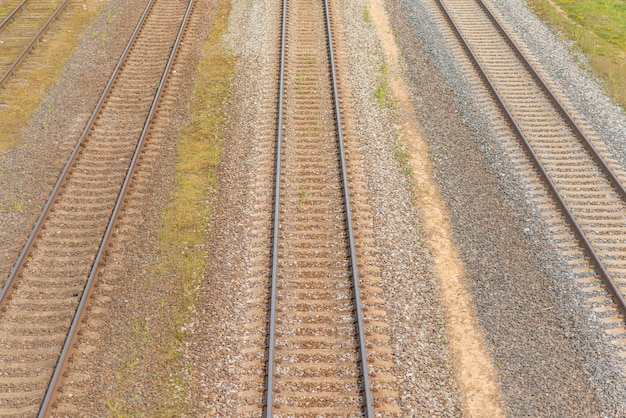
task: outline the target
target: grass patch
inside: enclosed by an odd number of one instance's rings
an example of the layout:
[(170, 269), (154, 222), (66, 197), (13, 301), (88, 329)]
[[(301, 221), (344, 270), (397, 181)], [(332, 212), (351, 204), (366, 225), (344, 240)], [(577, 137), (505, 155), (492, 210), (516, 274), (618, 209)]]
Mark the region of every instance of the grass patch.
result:
[(45, 36), (48, 40), (45, 44), (37, 46), (26, 60), (33, 63), (33, 69), (26, 71), (18, 68), (16, 74), (21, 81), (9, 80), (0, 91), (0, 153), (0, 157), (9, 149), (17, 145), (17, 140), (30, 119), (37, 109), (47, 90), (56, 80), (63, 69), (69, 57), (80, 41), (82, 35), (93, 22), (106, 2), (90, 0), (84, 3), (86, 7), (73, 7), (69, 5), (58, 20), (49, 31), (52, 35)]
[[(395, 136), (395, 142), (391, 148), (391, 152), (394, 159), (398, 164), (402, 174), (408, 183), (408, 188), (411, 198), (414, 203), (418, 203), (418, 195), (417, 197), (418, 190), (413, 175), (413, 169), (410, 162), (410, 155), (405, 142), (402, 137), (401, 132), (397, 130)], [(423, 241), (420, 239), (419, 245), (422, 246), (424, 245)], [(420, 222), (419, 227), (421, 231), (422, 226)], [(421, 235), (425, 237), (425, 235), (422, 230)]]
[(24, 202), (21, 200), (17, 198), (14, 198), (12, 203), (14, 210), (20, 212), (22, 211), (24, 206)]
[(366, 23), (371, 23), (372, 21), (372, 19), (369, 8), (369, 4), (367, 3), (364, 4), (363, 13), (363, 18)]
[(626, 109), (626, 3), (622, 0), (529, 0), (529, 3), (539, 17), (551, 23), (565, 36), (573, 42), (573, 49), (585, 55), (587, 64), (581, 61), (582, 68), (589, 68), (600, 77), (609, 96)]
[(301, 73), (297, 73), (296, 78), (294, 85), (294, 89), (299, 93), (302, 92), (303, 87), (306, 81), (306, 75)]
[[(204, 244), (206, 240), (209, 222), (213, 215), (213, 207), (207, 203), (210, 194), (218, 190), (217, 168), (221, 158), (223, 129), (227, 120), (225, 106), (234, 69), (234, 58), (225, 48), (221, 40), (227, 28), (230, 5), (229, 0), (222, 0), (219, 4), (213, 27), (204, 46), (198, 68), (189, 122), (183, 129), (180, 143), (177, 148), (178, 162), (175, 177), (177, 186), (162, 217), (162, 225), (159, 236), (162, 262), (156, 269), (177, 276), (179, 285), (177, 299), (170, 313), (170, 324), (166, 343), (162, 353), (162, 361), (176, 364), (181, 358), (187, 333), (186, 328), (195, 305), (197, 288), (206, 265)], [(175, 415), (182, 410), (184, 380), (181, 372), (161, 376), (162, 388), (165, 392), (164, 403), (156, 408), (161, 412), (169, 410)], [(168, 369), (180, 370), (180, 366)]]
[(376, 75), (376, 85), (374, 94), (380, 106), (384, 108), (394, 108), (394, 102), (391, 96), (391, 90), (389, 85), (388, 74), (387, 75), (388, 70), (387, 66), (383, 64), (381, 67), (381, 71)]
[(298, 212), (302, 212), (304, 205), (308, 200), (308, 190), (303, 185), (300, 190), (298, 203), (297, 208)]
[(398, 137), (396, 143), (392, 150), (394, 158), (399, 164), (401, 168), (403, 173), (407, 178), (411, 179), (412, 171), (409, 161), (409, 154), (403, 142), (401, 142)]
[(150, 268), (152, 280), (171, 280), (175, 282), (174, 291), (168, 299), (160, 301), (160, 308), (154, 315), (161, 315), (160, 322), (166, 324), (165, 329), (151, 329), (151, 323), (157, 319), (140, 315), (130, 323), (134, 337), (118, 368), (121, 382), (128, 378), (125, 389), (132, 391), (132, 372), (139, 364), (146, 349), (156, 350), (156, 358), (148, 358), (150, 379), (154, 392), (154, 398), (144, 401), (147, 410), (140, 412), (134, 406), (116, 399), (105, 404), (112, 414), (120, 415), (125, 414), (147, 416), (182, 416), (186, 414), (188, 406), (185, 402), (186, 395), (191, 389), (185, 379), (185, 365), (181, 362), (192, 313), (195, 307), (198, 287), (205, 267), (206, 243), (210, 219), (213, 215), (213, 208), (208, 202), (210, 195), (218, 190), (217, 168), (221, 158), (223, 129), (227, 121), (225, 110), (231, 79), (234, 69), (234, 59), (222, 43), (222, 35), (226, 32), (230, 7), (230, 0), (221, 0), (198, 65), (190, 116), (187, 124), (183, 127), (180, 140), (177, 146), (176, 186), (163, 213), (159, 237), (158, 263)]

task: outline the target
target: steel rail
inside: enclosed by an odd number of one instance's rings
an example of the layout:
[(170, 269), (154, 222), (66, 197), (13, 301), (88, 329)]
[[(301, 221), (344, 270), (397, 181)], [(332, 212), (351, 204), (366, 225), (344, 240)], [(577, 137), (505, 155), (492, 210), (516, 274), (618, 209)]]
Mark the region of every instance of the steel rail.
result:
[(280, 183), (282, 140), (282, 123), (283, 119), (284, 87), (285, 54), (286, 38), (287, 0), (283, 0), (282, 7), (281, 41), (279, 83), (278, 111), (276, 145), (275, 185), (273, 223), (272, 254), (272, 258), (270, 306), (270, 311), (268, 337), (268, 354), (266, 372), (266, 386), (265, 407), (264, 416), (267, 418), (272, 418), (273, 414), (273, 401), (274, 371), (275, 367), (274, 360), (275, 328), (277, 291), (278, 238), (279, 226), (280, 198)]
[[(436, 0), (463, 45), (468, 52), (472, 61), (485, 81), (493, 95), (505, 114), (516, 135), (521, 142), (540, 175), (548, 186), (551, 194), (564, 214), (587, 255), (611, 294), (621, 314), (626, 318), (626, 300), (604, 265), (601, 259), (594, 249), (580, 225), (559, 192), (551, 178), (540, 161), (532, 146), (513, 116), (503, 99), (498, 92), (469, 44), (456, 24), (442, 0)], [(534, 69), (530, 72), (538, 78), (543, 89), (558, 103), (556, 98)], [(580, 133), (579, 137), (589, 145), (595, 153), (595, 150), (570, 117), (569, 119)], [(525, 65), (532, 67), (516, 45), (513, 50), (525, 61)], [(515, 45), (500, 25), (500, 32), (509, 44)], [(626, 202), (626, 196), (623, 192), (623, 188), (617, 179), (613, 177), (620, 186), (617, 190)], [(613, 174), (596, 152), (597, 157), (602, 161), (607, 168), (606, 174), (613, 184), (613, 180), (609, 176)], [(567, 113), (560, 103), (557, 110)], [(491, 15), (490, 20), (494, 21), (495, 17)], [(592, 153), (592, 159), (596, 160)]]
[(22, 2), (16, 6), (14, 10), (1, 22), (0, 23), (0, 29), (1, 29), (8, 24), (11, 20), (22, 8), (28, 0), (22, 0)]
[(44, 222), (56, 198), (58, 192), (66, 180), (68, 174), (77, 157), (85, 139), (90, 131), (118, 74), (120, 69), (144, 22), (147, 15), (153, 4), (154, 0), (150, 0), (147, 5), (134, 30), (95, 107), (72, 151), (53, 188), (25, 244), (0, 293), (0, 310), (4, 307), (8, 298), (13, 291), (15, 279), (23, 269), (28, 255), (32, 248), (33, 243), (35, 239), (40, 232)]
[(362, 310), (360, 297), (359, 280), (353, 231), (351, 210), (348, 185), (347, 169), (346, 165), (342, 132), (341, 115), (339, 103), (333, 48), (329, 7), (328, 0), (324, 0), (329, 51), (333, 90), (333, 96), (335, 107), (336, 122), (341, 160), (341, 167), (343, 188), (343, 192), (345, 203), (347, 226), (349, 240), (355, 307), (357, 318), (357, 328), (359, 343), (359, 349), (363, 388), (363, 393), (365, 404), (365, 418), (374, 417), (372, 403), (368, 371), (367, 358)]
[(172, 66), (178, 50), (194, 4), (194, 0), (190, 0), (161, 78), (141, 133), (111, 216), (92, 267), (67, 337), (56, 367), (40, 409), (39, 418), (50, 417), (50, 408), (53, 404), (56, 396), (59, 378), (65, 371), (72, 347), (75, 343), (77, 333), (86, 311), (85, 307), (93, 291), (93, 286), (103, 257), (118, 220), (118, 215), (122, 207), (148, 133), (153, 119), (156, 112)]
[(38, 40), (48, 28), (51, 23), (56, 19), (59, 14), (67, 5), (69, 0), (64, 0), (57, 8), (27, 45), (5, 73), (0, 80), (0, 87), (4, 84), (7, 79), (12, 75), (15, 70), (21, 63), (29, 52), (31, 51), (35, 44)]
[[(359, 280), (352, 224), (347, 175), (338, 96), (328, 1), (324, 0), (325, 18), (329, 48), (330, 65), (332, 80), (334, 106), (340, 154), (344, 200), (351, 262), (353, 286), (359, 345), (359, 352), (365, 408), (365, 418), (374, 417), (368, 371), (367, 358), (359, 286)], [(283, 0), (282, 12), (281, 50), (280, 57), (278, 115), (277, 126), (276, 161), (273, 228), (270, 308), (268, 344), (268, 354), (266, 376), (266, 392), (264, 417), (269, 418), (273, 416), (272, 408), (273, 400), (275, 327), (276, 310), (278, 245), (280, 201), (280, 181), (284, 82), (287, 2)]]

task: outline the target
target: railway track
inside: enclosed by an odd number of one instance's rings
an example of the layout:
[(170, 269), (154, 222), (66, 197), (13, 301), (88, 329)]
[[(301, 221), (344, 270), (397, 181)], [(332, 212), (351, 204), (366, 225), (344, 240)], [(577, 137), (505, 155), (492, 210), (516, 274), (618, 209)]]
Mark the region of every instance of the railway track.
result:
[(6, 82), (23, 61), (32, 49), (37, 45), (40, 38), (48, 29), (51, 24), (65, 9), (69, 0), (23, 0), (4, 6), (8, 10), (0, 15), (0, 71), (0, 88)]
[(0, 295), (0, 416), (48, 415), (57, 395), (57, 388), (75, 344), (76, 337), (98, 276), (98, 268), (105, 255), (107, 244), (114, 232), (117, 219), (148, 133), (194, 3), (150, 0), (102, 95), (57, 182)]
[(319, 0), (283, 1), (278, 115), (277, 125), (270, 310), (266, 373), (265, 416), (309, 416), (314, 415), (373, 416), (354, 239), (339, 105), (328, 2)]
[[(527, 179), (533, 195), (538, 196), (547, 220), (577, 276), (577, 280), (592, 297), (597, 312), (603, 312), (605, 322), (623, 324), (609, 331), (614, 335), (624, 335), (623, 318), (626, 313), (626, 304), (623, 293), (626, 289), (626, 194), (623, 184), (624, 173), (602, 145), (578, 117), (573, 117), (539, 73), (510, 36), (488, 6), (481, 0), (436, 0), (437, 5), (452, 29), (491, 94), (490, 100), (499, 106), (501, 122), (496, 121), (503, 131), (509, 131), (518, 140), (517, 144), (502, 142), (519, 164), (520, 171), (540, 175), (540, 180)], [(572, 248), (568, 241), (572, 234), (584, 252), (584, 257), (576, 256), (578, 248)], [(546, 204), (545, 190), (556, 205)], [(610, 292), (611, 298), (606, 297), (606, 291)], [(596, 283), (599, 276), (603, 284)], [(611, 304), (618, 309), (610, 309)]]

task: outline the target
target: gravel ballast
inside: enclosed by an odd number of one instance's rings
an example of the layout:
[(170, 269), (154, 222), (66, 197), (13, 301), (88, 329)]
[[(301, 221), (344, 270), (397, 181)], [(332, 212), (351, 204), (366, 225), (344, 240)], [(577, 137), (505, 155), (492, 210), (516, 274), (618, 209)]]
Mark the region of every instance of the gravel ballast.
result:
[[(472, 89), (434, 20), (431, 0), (387, 0), (386, 4), (398, 45), (402, 49), (406, 83), (410, 85), (417, 121), (431, 148), (434, 173), (447, 205), (455, 241), (465, 266), (466, 281), (490, 357), (497, 373), (504, 410), (507, 416), (626, 416), (626, 378), (604, 327), (595, 319), (524, 186), (474, 97)], [(265, 191), (254, 189), (263, 140), (258, 134), (273, 129), (279, 18), (279, 3), (266, 0), (233, 0), (226, 43), (237, 60), (227, 109), (229, 120), (224, 139), (219, 192), (208, 201), (216, 208), (206, 246), (207, 268), (200, 283), (191, 321), (185, 327), (184, 370), (164, 370), (188, 380), (179, 386), (193, 389), (177, 398), (191, 416), (259, 416), (242, 405), (242, 388), (253, 364), (245, 362), (250, 311), (264, 303), (250, 304), (249, 296), (256, 285), (245, 281), (253, 265), (255, 197)], [(438, 283), (411, 177), (404, 165), (397, 139), (397, 109), (375, 95), (387, 68), (375, 28), (366, 13), (368, 1), (336, 2), (334, 20), (343, 33), (338, 51), (348, 65), (341, 69), (350, 83), (356, 123), (372, 216), (382, 302), (392, 358), (399, 416), (461, 416), (465, 414)], [(162, 395), (152, 381), (151, 358), (158, 350), (145, 350), (137, 365), (127, 366), (133, 325), (152, 317), (156, 338), (168, 325), (162, 302), (175, 294), (174, 284), (148, 282), (156, 259), (161, 212), (173, 187), (177, 128), (184, 123), (199, 46), (206, 34), (198, 21), (186, 55), (192, 66), (179, 73), (183, 79), (176, 113), (167, 124), (165, 141), (160, 147), (162, 166), (147, 174), (123, 225), (125, 239), (112, 245), (109, 271), (96, 295), (96, 306), (81, 337), (82, 351), (71, 374), (58, 415), (71, 414), (84, 402), (86, 415), (106, 415), (119, 403), (146, 412), (158, 409), (152, 401)], [(110, 0), (90, 32), (104, 35), (85, 37), (21, 139), (20, 145), (0, 159), (0, 276), (6, 277), (58, 174), (146, 2)], [(626, 168), (626, 116), (604, 96), (598, 84), (572, 60), (568, 44), (557, 40), (520, 0), (492, 0), (494, 6), (551, 79), (598, 134), (622, 166)], [(204, 1), (197, 19), (211, 20), (213, 1)], [(124, 380), (112, 371), (121, 365), (129, 370)], [(264, 310), (253, 313), (262, 319)], [(126, 378), (134, 382), (130, 391)], [(121, 297), (120, 288), (130, 293)]]
[(255, 160), (258, 156), (259, 133), (274, 125), (273, 114), (264, 114), (265, 106), (273, 100), (275, 73), (271, 72), (273, 56), (278, 45), (275, 41), (278, 24), (276, 18), (278, 7), (270, 1), (234, 0), (231, 4), (228, 32), (224, 40), (232, 51), (235, 58), (235, 67), (227, 109), (229, 120), (224, 134), (222, 162), (219, 173), (220, 191), (213, 202), (216, 209), (212, 222), (207, 267), (201, 281), (193, 321), (195, 325), (190, 331), (191, 338), (185, 358), (196, 377), (198, 390), (192, 394), (193, 416), (259, 416), (240, 410), (241, 378), (246, 375), (246, 366), (242, 363), (246, 332), (246, 313), (250, 308), (246, 303), (247, 292), (251, 286), (246, 280), (250, 263), (251, 236), (254, 196), (257, 192), (252, 188), (256, 174)]
[[(499, 369), (499, 377), (507, 414), (513, 416), (623, 416), (624, 378), (615, 348), (587, 305), (585, 296), (579, 289), (537, 211), (527, 198), (514, 166), (505, 154), (475, 99), (469, 85), (433, 17), (434, 2), (393, 1), (388, 3), (394, 27), (406, 61), (406, 74), (413, 85), (414, 102), (433, 154), (436, 174), (449, 207), (456, 240), (465, 260), (476, 308), (494, 361)], [(578, 112), (590, 119), (599, 108), (604, 115), (593, 120), (592, 125), (603, 139), (623, 131), (623, 115), (602, 96), (590, 77), (584, 74), (568, 56), (567, 48), (556, 40), (528, 11), (525, 5), (515, 1), (504, 6), (511, 19), (520, 15), (524, 18), (515, 23), (536, 59), (550, 69), (551, 80), (558, 80)], [(577, 97), (596, 102), (587, 109)], [(611, 120), (611, 127), (603, 127), (602, 120)]]
[(381, 286), (384, 290), (386, 321), (390, 325), (391, 346), (395, 351), (395, 361), (397, 385), (401, 400), (402, 416), (455, 416), (459, 414), (461, 401), (451, 366), (452, 360), (448, 345), (449, 337), (444, 324), (443, 310), (433, 270), (431, 257), (424, 243), (426, 237), (412, 195), (411, 181), (402, 167), (396, 136), (396, 115), (392, 106), (376, 98), (376, 86), (380, 84), (386, 70), (380, 42), (373, 24), (364, 17), (365, 2), (341, 3), (341, 19), (346, 60), (350, 65), (348, 71), (353, 95), (366, 179), (368, 183), (370, 205), (374, 211), (374, 228), (382, 272)]
[[(428, 254), (422, 244), (424, 237), (411, 199), (410, 182), (394, 157), (393, 111), (379, 105), (374, 95), (374, 85), (383, 63), (373, 26), (363, 20), (363, 3), (348, 4), (337, 1), (335, 19), (342, 31), (345, 58), (350, 64), (349, 74), (366, 173), (370, 205), (374, 210), (375, 239), (382, 275), (385, 318), (391, 340), (388, 347), (393, 350), (394, 374), (398, 395), (399, 416), (459, 416), (460, 401), (450, 364), (445, 326)], [(256, 179), (255, 165), (261, 140), (258, 135), (273, 124), (273, 115), (266, 113), (276, 104), (268, 101), (274, 88), (274, 73), (264, 66), (276, 59), (270, 55), (277, 51), (278, 9), (267, 2), (234, 1), (232, 10), (229, 41), (237, 58), (237, 68), (230, 99), (230, 123), (225, 142), (224, 160), (221, 173), (221, 186), (214, 223), (216, 233), (211, 256), (211, 266), (205, 277), (192, 344), (188, 354), (193, 365), (205, 379), (198, 397), (198, 411), (204, 414), (227, 416), (258, 416), (242, 405), (238, 393), (246, 383), (239, 377), (256, 375), (245, 367), (259, 367), (257, 362), (242, 363), (242, 348), (246, 345), (245, 310), (259, 309), (258, 316), (263, 317), (262, 303), (246, 300), (252, 285), (245, 280), (253, 263), (248, 250), (254, 246), (251, 221), (255, 216), (254, 197), (259, 192), (250, 189)]]
[[(162, 351), (161, 337), (169, 324), (168, 303), (176, 303), (176, 280), (161, 280), (151, 269), (157, 262), (155, 252), (159, 247), (158, 232), (163, 208), (174, 185), (173, 174), (176, 158), (175, 147), (179, 129), (185, 122), (198, 52), (212, 17), (213, 2), (198, 1), (184, 43), (170, 77), (172, 87), (166, 88), (160, 111), (168, 116), (159, 120), (144, 150), (150, 155), (136, 172), (115, 237), (111, 241), (101, 280), (94, 291), (92, 302), (58, 400), (54, 416), (106, 416), (114, 412), (154, 415), (153, 410), (164, 411), (165, 407), (175, 409), (163, 399), (163, 382), (155, 381), (154, 374), (178, 373), (183, 374), (184, 370), (156, 370), (154, 358)], [(22, 211), (0, 211), (0, 267), (5, 278), (36, 217), (104, 87), (146, 5), (144, 1), (125, 2), (109, 1), (70, 58), (59, 80), (52, 88), (22, 136), (18, 147), (8, 152), (1, 162), (2, 209), (10, 207), (11, 200), (15, 195), (24, 202)], [(139, 329), (144, 338), (140, 356), (132, 356)], [(173, 98), (167, 94), (174, 89)], [(175, 110), (167, 112), (165, 106)]]
[(19, 139), (17, 147), (7, 152), (0, 160), (0, 276), (4, 282), (25, 242), (56, 180), (104, 87), (145, 5), (139, 1), (124, 2), (112, 0), (105, 5), (100, 16), (86, 32), (77, 49), (69, 59), (59, 80), (51, 89)]

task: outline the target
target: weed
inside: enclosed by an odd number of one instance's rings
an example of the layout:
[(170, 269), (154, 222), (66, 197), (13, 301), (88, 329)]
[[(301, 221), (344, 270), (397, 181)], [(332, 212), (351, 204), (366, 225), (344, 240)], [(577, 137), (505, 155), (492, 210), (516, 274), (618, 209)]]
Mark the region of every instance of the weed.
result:
[(306, 80), (306, 76), (304, 74), (300, 73), (299, 72), (296, 76), (296, 80), (294, 84), (294, 89), (298, 92), (300, 93), (302, 91), (303, 85), (304, 84)]
[(106, 23), (107, 25), (111, 24), (112, 20), (112, 15), (110, 9), (108, 12), (107, 10), (106, 17)]
[(119, 411), (118, 410), (122, 405), (123, 404), (119, 401), (117, 400), (113, 403), (112, 403), (109, 401), (105, 402), (107, 407), (110, 411), (115, 413)]
[(388, 80), (388, 71), (387, 66), (383, 64), (380, 71), (377, 75), (377, 79), (376, 86), (374, 94), (380, 106), (384, 108), (393, 108), (394, 104), (393, 100), (390, 95), (390, 88)]
[(303, 186), (300, 190), (299, 198), (297, 208), (298, 212), (300, 212), (303, 210), (303, 206), (308, 200), (308, 193), (307, 188)]
[(15, 198), (14, 198), (12, 202), (13, 207), (16, 211), (21, 212), (23, 209), (24, 203), (22, 200)]
[(305, 54), (305, 58), (308, 64), (315, 64), (317, 61), (315, 55), (308, 51)]
[[(451, 369), (449, 372), (449, 381), (454, 384), (456, 384), (457, 380), (456, 373), (454, 369)], [(479, 390), (481, 389), (477, 389), (477, 392), (481, 391)]]
[(395, 159), (400, 165), (401, 168), (404, 175), (410, 178), (412, 173), (412, 169), (409, 163), (409, 154), (402, 142), (397, 142), (392, 151)]
[(122, 360), (123, 365), (127, 368), (132, 372), (134, 370), (138, 363), (138, 357), (134, 354), (132, 354), (129, 358), (125, 356)]
[(364, 6), (363, 13), (363, 18), (366, 23), (371, 23), (372, 20), (369, 9), (369, 4), (366, 3)]
[(385, 100), (386, 98), (385, 85), (381, 83), (377, 83), (376, 89), (375, 92), (375, 96), (381, 106), (384, 106)]

